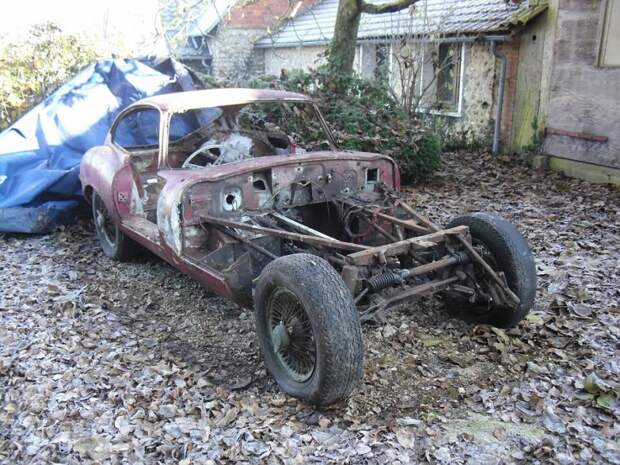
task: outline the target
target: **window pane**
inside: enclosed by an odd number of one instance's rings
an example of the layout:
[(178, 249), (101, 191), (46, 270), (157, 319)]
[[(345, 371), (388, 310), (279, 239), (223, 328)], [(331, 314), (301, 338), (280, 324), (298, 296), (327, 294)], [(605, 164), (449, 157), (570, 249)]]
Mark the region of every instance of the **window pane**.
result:
[(458, 101), (458, 87), (460, 70), (459, 67), (459, 55), (458, 51), (460, 47), (456, 44), (440, 44), (438, 56), (437, 91), (437, 102), (449, 106), (455, 106)]
[(126, 150), (131, 151), (140, 150), (146, 148), (158, 147), (159, 143), (159, 126), (160, 116), (158, 111), (154, 109), (141, 109), (128, 114), (119, 122), (115, 129), (112, 141)]

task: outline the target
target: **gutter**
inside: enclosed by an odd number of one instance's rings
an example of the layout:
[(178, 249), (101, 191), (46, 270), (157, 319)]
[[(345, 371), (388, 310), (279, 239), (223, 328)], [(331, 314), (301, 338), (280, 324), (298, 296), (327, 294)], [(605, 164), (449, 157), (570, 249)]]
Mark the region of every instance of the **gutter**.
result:
[[(256, 48), (296, 48), (312, 46), (319, 46), (328, 45), (331, 39), (305, 40), (306, 41), (298, 40), (287, 42), (266, 41), (263, 37), (253, 45)], [(413, 41), (417, 43), (472, 43), (480, 40), (480, 35), (455, 36), (438, 38), (421, 37)], [(378, 43), (382, 44), (388, 41), (393, 41), (398, 39), (399, 35), (392, 35), (394, 36), (363, 38), (358, 38), (357, 44), (374, 44)], [(507, 34), (497, 34), (495, 35), (487, 35), (483, 36), (486, 40), (493, 41), (507, 41), (512, 37)]]

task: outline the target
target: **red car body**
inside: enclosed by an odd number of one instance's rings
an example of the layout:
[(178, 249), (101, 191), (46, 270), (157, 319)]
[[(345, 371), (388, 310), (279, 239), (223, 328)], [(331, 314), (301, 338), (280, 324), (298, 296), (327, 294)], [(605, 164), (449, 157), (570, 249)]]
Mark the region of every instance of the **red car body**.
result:
[[(297, 102), (313, 105), (311, 99), (304, 95), (284, 91), (239, 89), (216, 89), (163, 95), (144, 99), (131, 105), (116, 118), (103, 144), (92, 148), (83, 157), (80, 169), (80, 178), (86, 199), (90, 201), (94, 192), (99, 195), (112, 219), (127, 236), (220, 295), (247, 306), (251, 304), (246, 295), (240, 295), (237, 278), (206, 264), (199, 255), (186, 253), (191, 243), (187, 229), (178, 226), (184, 222), (199, 222), (195, 207), (187, 204), (187, 194), (195, 185), (206, 184), (205, 191), (217, 190), (219, 186), (232, 184), (241, 189), (245, 207), (257, 207), (259, 202), (249, 177), (254, 173), (263, 173), (269, 170), (278, 175), (295, 179), (300, 173), (300, 168), (309, 169), (332, 170), (336, 173), (356, 173), (361, 178), (367, 169), (378, 169), (378, 181), (398, 190), (400, 186), (399, 168), (389, 157), (377, 154), (336, 150), (332, 140), (333, 150), (300, 154), (264, 156), (197, 170), (172, 167), (169, 155), (169, 128), (172, 115), (192, 109), (233, 106), (255, 103)], [(114, 131), (126, 116), (140, 109), (153, 109), (160, 114), (159, 143), (155, 166), (151, 166), (146, 172), (140, 173), (131, 161), (136, 155), (114, 142)], [(144, 190), (145, 174), (163, 184), (158, 196), (156, 222), (149, 221), (139, 207)], [(231, 242), (230, 238), (214, 231), (205, 252), (210, 253)], [(315, 109), (321, 124), (328, 130), (320, 113)], [(214, 208), (210, 213), (217, 216), (223, 212)]]

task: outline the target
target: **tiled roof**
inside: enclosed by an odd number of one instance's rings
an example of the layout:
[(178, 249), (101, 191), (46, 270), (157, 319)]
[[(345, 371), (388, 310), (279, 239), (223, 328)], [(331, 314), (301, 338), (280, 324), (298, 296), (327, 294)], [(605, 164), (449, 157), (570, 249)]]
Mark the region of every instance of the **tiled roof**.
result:
[[(359, 40), (412, 34), (419, 35), (467, 35), (507, 31), (524, 13), (527, 17), (528, 10), (541, 11), (547, 6), (544, 0), (524, 0), (518, 4), (510, 0), (423, 0), (411, 8), (397, 12), (378, 15), (362, 14), (358, 36)], [(292, 47), (296, 46), (325, 44), (332, 40), (339, 0), (323, 0), (314, 7), (292, 20), (278, 32), (273, 35), (264, 37), (256, 43), (256, 47)], [(369, 0), (373, 3), (382, 3), (386, 0)]]

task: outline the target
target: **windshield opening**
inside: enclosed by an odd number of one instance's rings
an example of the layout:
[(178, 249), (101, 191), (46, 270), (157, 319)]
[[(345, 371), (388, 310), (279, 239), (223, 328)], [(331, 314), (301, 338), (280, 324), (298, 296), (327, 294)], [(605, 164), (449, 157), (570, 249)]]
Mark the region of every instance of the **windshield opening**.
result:
[(182, 159), (181, 167), (202, 167), (238, 161), (249, 158), (277, 155), (294, 155), (309, 152), (331, 150), (330, 137), (325, 130), (313, 105), (306, 102), (256, 102), (251, 104), (192, 110), (172, 115), (170, 126), (169, 149), (172, 168), (179, 164), (178, 159)]

